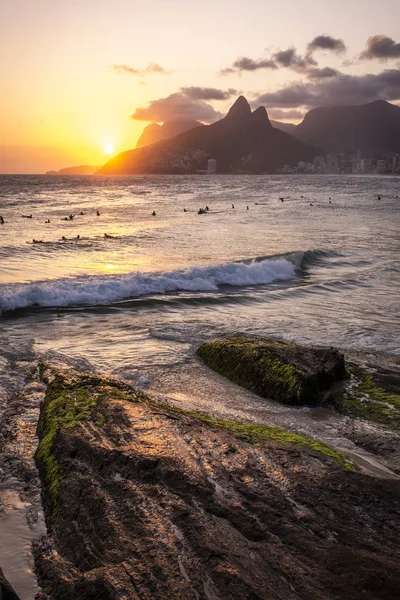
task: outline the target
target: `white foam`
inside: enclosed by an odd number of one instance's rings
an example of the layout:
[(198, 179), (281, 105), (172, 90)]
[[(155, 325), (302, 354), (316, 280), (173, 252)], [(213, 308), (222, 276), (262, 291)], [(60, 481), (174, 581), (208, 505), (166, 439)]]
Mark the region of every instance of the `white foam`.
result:
[(134, 273), (123, 275), (93, 276), (45, 281), (28, 284), (7, 284), (0, 287), (0, 311), (11, 310), (32, 306), (57, 307), (104, 304), (145, 295), (161, 294), (176, 291), (217, 291), (220, 285), (242, 286), (266, 284), (278, 280), (288, 280), (294, 277), (296, 268), (294, 263), (282, 258), (248, 262), (234, 262), (221, 265), (168, 272)]

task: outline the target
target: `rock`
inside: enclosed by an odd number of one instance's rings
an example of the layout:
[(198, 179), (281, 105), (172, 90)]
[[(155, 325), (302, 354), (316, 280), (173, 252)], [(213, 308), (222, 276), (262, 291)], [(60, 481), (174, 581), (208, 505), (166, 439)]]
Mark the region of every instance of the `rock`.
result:
[(197, 353), (209, 367), (240, 385), (266, 398), (292, 405), (314, 405), (320, 402), (327, 390), (336, 382), (342, 380), (346, 377), (344, 358), (338, 351), (331, 349), (302, 347), (275, 341), (238, 338), (218, 340), (203, 344), (198, 348)]
[(348, 363), (348, 370), (349, 379), (348, 384), (335, 392), (332, 397), (332, 402), (337, 411), (347, 415), (373, 421), (400, 432), (400, 370), (396, 368), (389, 369), (380, 367), (362, 367), (358, 364)]
[(43, 377), (49, 382), (38, 428), (39, 442), (36, 458), (43, 484), (43, 498), (49, 536), (35, 545), (36, 570), (42, 587), (50, 597), (59, 600), (163, 600), (224, 599), (325, 600), (397, 600), (400, 583), (399, 534), (400, 489), (396, 481), (380, 481), (343, 469), (338, 462), (310, 449), (312, 441), (298, 436), (299, 445), (274, 442), (285, 430), (224, 421), (158, 404), (155, 400), (115, 381), (74, 373), (50, 376), (44, 370)]
[(1, 568), (0, 569), (0, 600), (20, 600), (19, 596), (16, 593), (5, 577), (3, 572)]

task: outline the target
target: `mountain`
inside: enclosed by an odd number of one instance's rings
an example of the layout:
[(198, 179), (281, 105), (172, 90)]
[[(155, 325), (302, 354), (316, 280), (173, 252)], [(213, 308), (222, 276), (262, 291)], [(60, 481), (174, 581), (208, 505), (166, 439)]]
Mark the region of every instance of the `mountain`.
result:
[(292, 123), (281, 122), (270, 119), (270, 122), (273, 127), (281, 130), (291, 134), (293, 135), (296, 128), (296, 125)]
[(74, 175), (78, 174), (80, 175), (93, 174), (98, 171), (100, 167), (98, 166), (81, 165), (79, 166), (75, 166), (71, 167), (63, 168), (57, 171), (47, 171), (45, 175)]
[(371, 158), (381, 155), (393, 153), (400, 153), (400, 108), (383, 100), (381, 100), (362, 105), (324, 107), (316, 108), (308, 112), (303, 120), (293, 132), (296, 137), (305, 142), (321, 148), (322, 152), (355, 154), (360, 149), (362, 157)]
[(260, 107), (252, 113), (249, 103), (242, 95), (236, 101), (224, 118), (210, 125), (197, 127), (169, 140), (162, 141), (150, 146), (139, 148), (122, 153), (112, 159), (100, 169), (98, 173), (111, 174), (148, 173), (192, 173), (207, 168), (207, 161), (211, 158), (216, 159), (218, 172), (227, 173), (231, 172), (272, 173), (285, 164), (295, 164), (301, 160), (312, 160), (316, 153), (315, 149), (290, 135), (272, 127), (264, 107)]
[(165, 122), (162, 126), (156, 123), (152, 123), (143, 129), (142, 134), (137, 143), (136, 148), (144, 147), (163, 140), (169, 139), (203, 124), (194, 120), (175, 120), (173, 121)]

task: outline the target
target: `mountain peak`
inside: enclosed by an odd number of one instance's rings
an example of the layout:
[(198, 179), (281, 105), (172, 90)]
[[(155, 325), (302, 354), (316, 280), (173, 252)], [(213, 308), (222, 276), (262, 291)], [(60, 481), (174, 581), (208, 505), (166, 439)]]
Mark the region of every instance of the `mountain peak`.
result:
[(251, 114), (251, 110), (250, 106), (248, 102), (244, 96), (239, 96), (235, 102), (231, 107), (226, 117), (228, 119), (232, 118), (237, 119), (250, 116)]
[(272, 127), (266, 110), (264, 106), (260, 106), (252, 113), (253, 120), (258, 126), (263, 127)]
[(145, 127), (140, 138), (139, 139), (136, 146), (138, 148), (151, 145), (160, 141), (172, 138), (196, 127), (202, 126), (202, 123), (194, 120), (182, 119), (178, 119), (171, 121), (167, 121), (160, 125), (156, 123), (152, 123)]

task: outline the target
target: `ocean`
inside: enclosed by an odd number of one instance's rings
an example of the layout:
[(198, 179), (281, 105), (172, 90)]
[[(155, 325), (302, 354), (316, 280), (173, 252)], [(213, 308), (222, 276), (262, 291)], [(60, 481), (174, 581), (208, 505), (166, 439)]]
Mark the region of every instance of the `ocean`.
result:
[[(0, 212), (5, 222), (0, 227), (0, 317), (2, 341), (0, 351), (16, 359), (25, 352), (40, 356), (51, 353), (80, 366), (123, 378), (173, 402), (243, 418), (255, 418), (298, 429), (331, 442), (327, 424), (300, 417), (299, 410), (259, 402), (259, 398), (221, 380), (202, 365), (194, 354), (197, 344), (216, 337), (249, 334), (365, 352), (377, 351), (395, 355), (400, 354), (399, 327), (400, 270), (399, 249), (400, 179), (395, 177), (313, 176), (34, 176), (0, 176)], [(8, 389), (4, 389), (2, 397), (5, 406)], [(206, 214), (197, 213), (207, 206)]]
[[(0, 177), (0, 214), (5, 221), (0, 227), (0, 421), (13, 422), (26, 446), (26, 460), (32, 460), (41, 390), (34, 386), (24, 388), (28, 372), (39, 358), (49, 360), (62, 367), (96, 371), (122, 379), (169, 403), (225, 417), (282, 426), (320, 439), (379, 474), (386, 470), (378, 459), (354, 443), (354, 424), (349, 418), (326, 409), (293, 408), (262, 399), (213, 373), (194, 356), (198, 344), (216, 337), (251, 334), (304, 344), (332, 346), (354, 353), (377, 353), (394, 361), (400, 353), (399, 326), (400, 271), (399, 240), (400, 178), (393, 177), (329, 176), (4, 176)], [(32, 600), (36, 590), (29, 549), (32, 537), (39, 536), (45, 530), (42, 516), (27, 528), (28, 513), (41, 514), (39, 498), (21, 504), (25, 482), (16, 465), (20, 448), (5, 438), (5, 459), (0, 461), (0, 505), (8, 506), (0, 530), (0, 562), (24, 600)], [(13, 401), (23, 389), (23, 403)]]
[[(236, 334), (253, 334), (306, 343), (399, 354), (399, 237), (400, 181), (397, 177), (288, 176), (0, 176), (0, 212), (5, 222), (0, 228), (0, 316), (2, 334), (16, 342), (30, 343), (34, 352), (54, 351), (75, 359), (88, 360), (94, 367), (134, 381), (148, 379), (148, 388), (163, 389), (162, 380), (168, 380), (164, 392), (171, 391), (171, 370), (177, 370), (177, 389), (180, 369), (194, 363), (193, 349), (201, 342), (214, 337)], [(207, 214), (198, 214), (198, 209), (208, 206)]]

